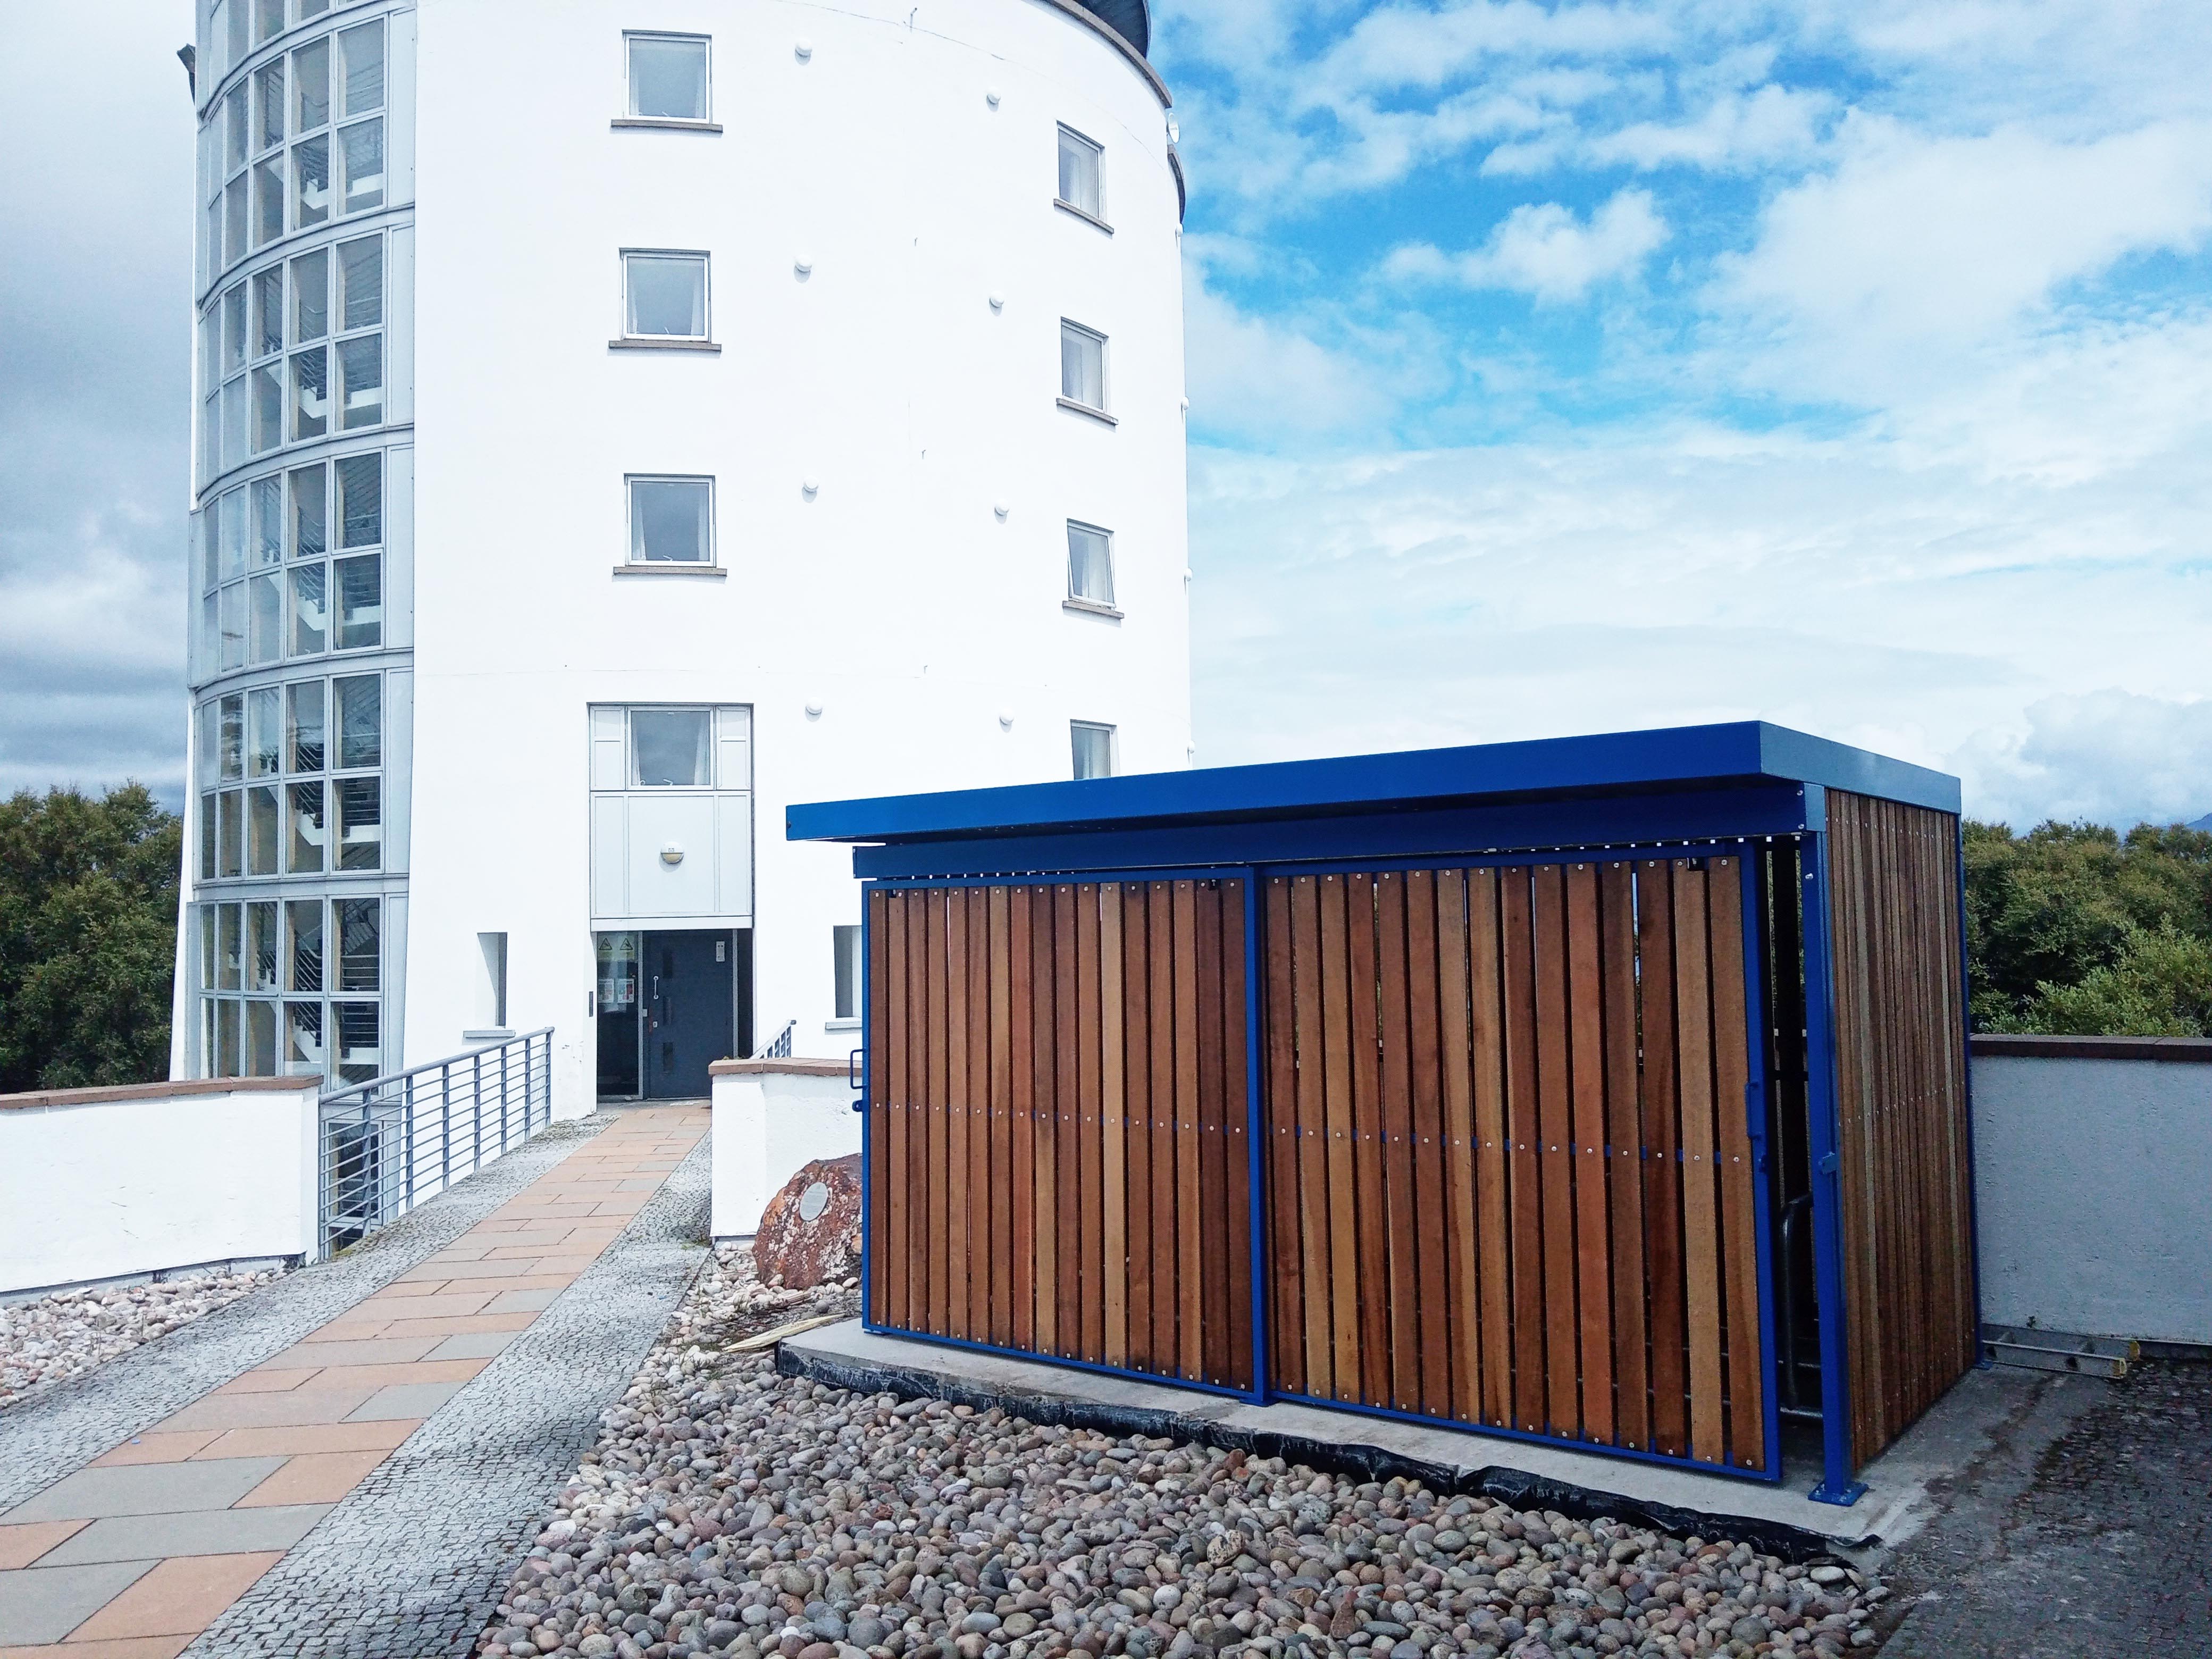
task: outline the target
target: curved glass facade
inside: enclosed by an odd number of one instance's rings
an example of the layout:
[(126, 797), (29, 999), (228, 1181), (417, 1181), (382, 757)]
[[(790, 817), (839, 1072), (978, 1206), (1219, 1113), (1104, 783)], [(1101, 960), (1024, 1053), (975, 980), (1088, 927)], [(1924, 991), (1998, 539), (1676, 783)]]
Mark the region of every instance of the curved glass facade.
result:
[(391, 348), (410, 305), (411, 190), (395, 185), (392, 123), (411, 68), (411, 7), (315, 0), (219, 0), (201, 9), (197, 445), (190, 665), (194, 704), (186, 953), (192, 1006), (183, 1009), (191, 1071), (201, 1076), (309, 1073), (358, 1082), (397, 1066), (398, 965), (404, 947), (405, 761), (410, 703), (408, 618), (390, 605), (412, 546), (404, 488), (412, 471), (406, 364)]

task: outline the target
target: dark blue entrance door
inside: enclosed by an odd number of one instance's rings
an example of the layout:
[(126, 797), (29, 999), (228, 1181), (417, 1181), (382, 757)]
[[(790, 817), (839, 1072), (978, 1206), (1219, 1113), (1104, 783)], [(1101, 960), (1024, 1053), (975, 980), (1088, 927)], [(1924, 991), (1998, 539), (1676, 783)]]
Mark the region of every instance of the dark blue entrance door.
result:
[(641, 972), (643, 1004), (643, 1094), (649, 1098), (702, 1098), (710, 1094), (709, 1068), (714, 1061), (734, 1055), (735, 939), (729, 930), (651, 933), (645, 933)]

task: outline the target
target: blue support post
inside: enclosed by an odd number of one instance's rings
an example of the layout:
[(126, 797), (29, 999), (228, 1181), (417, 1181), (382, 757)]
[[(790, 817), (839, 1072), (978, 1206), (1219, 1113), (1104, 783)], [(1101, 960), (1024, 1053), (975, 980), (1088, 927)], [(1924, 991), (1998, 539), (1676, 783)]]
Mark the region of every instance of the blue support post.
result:
[(1806, 838), (1802, 887), (1808, 1081), (1807, 1111), (1822, 1376), (1823, 1477), (1808, 1495), (1814, 1501), (1848, 1507), (1865, 1493), (1865, 1486), (1853, 1478), (1845, 1318), (1838, 1112), (1833, 1048), (1833, 965), (1826, 867), (1828, 849), (1824, 800), (1816, 816), (1808, 787), (1808, 820), (1821, 826)]
[(1262, 901), (1258, 869), (1248, 866), (1238, 874), (1245, 887), (1243, 941), (1249, 1176), (1249, 1249), (1250, 1255), (1251, 1330), (1253, 1341), (1251, 1401), (1262, 1406), (1272, 1399), (1267, 1312), (1270, 1284), (1267, 1249), (1263, 1103), (1264, 1099), (1262, 1020), (1264, 968), (1261, 915)]
[(871, 1000), (873, 957), (872, 936), (873, 898), (880, 884), (872, 881), (862, 883), (861, 968), (860, 988), (861, 1054), (860, 1095), (855, 1109), (861, 1117), (860, 1151), (862, 1194), (860, 1284), (861, 1323), (864, 1330), (876, 1329), (871, 1292), (872, 1283), (870, 1271), (873, 1249), (872, 1191), (872, 1117), (877, 1108), (872, 1091), (872, 1010)]

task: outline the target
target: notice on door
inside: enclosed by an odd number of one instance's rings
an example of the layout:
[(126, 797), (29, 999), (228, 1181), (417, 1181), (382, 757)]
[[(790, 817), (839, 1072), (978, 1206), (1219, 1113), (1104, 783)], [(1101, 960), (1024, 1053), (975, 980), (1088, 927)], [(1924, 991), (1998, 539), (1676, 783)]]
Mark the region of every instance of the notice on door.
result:
[(631, 1009), (636, 1003), (640, 935), (635, 932), (602, 933), (595, 936), (597, 966), (598, 1006), (604, 1013)]

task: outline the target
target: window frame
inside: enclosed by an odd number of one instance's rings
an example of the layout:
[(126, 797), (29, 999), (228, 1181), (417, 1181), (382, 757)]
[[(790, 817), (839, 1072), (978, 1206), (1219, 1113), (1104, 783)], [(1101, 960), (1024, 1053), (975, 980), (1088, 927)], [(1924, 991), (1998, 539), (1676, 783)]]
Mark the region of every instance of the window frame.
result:
[[(720, 560), (716, 482), (714, 475), (664, 472), (634, 472), (623, 474), (624, 527), (622, 557), (613, 568), (617, 574), (679, 574), (726, 576)], [(634, 556), (637, 544), (637, 507), (635, 486), (640, 483), (699, 483), (706, 486), (706, 558), (702, 561), (643, 561)]]
[[(647, 794), (655, 796), (682, 793), (706, 796), (721, 793), (717, 775), (719, 767), (717, 703), (641, 703), (622, 705), (623, 733), (623, 782), (618, 792), (626, 795)], [(635, 723), (639, 714), (654, 715), (669, 714), (699, 714), (707, 721), (706, 781), (686, 784), (648, 783), (642, 781)]]
[[(1064, 315), (1060, 319), (1062, 377), (1060, 391), (1055, 400), (1059, 407), (1112, 426), (1118, 425), (1118, 418), (1110, 412), (1111, 386), (1109, 337), (1102, 331)], [(1093, 405), (1066, 396), (1065, 347), (1070, 332), (1094, 340), (1097, 347), (1100, 404)]]
[[(713, 338), (712, 276), (711, 251), (699, 248), (624, 246), (618, 249), (618, 305), (617, 335), (609, 342), (611, 349), (709, 351), (719, 353), (722, 347)], [(666, 258), (696, 259), (701, 270), (701, 325), (703, 331), (698, 335), (635, 334), (630, 331), (632, 312), (630, 277), (632, 258)]]
[[(1114, 234), (1114, 228), (1105, 216), (1107, 205), (1103, 165), (1103, 144), (1063, 121), (1056, 124), (1054, 197), (1053, 205), (1110, 236)], [(1097, 205), (1094, 212), (1060, 194), (1058, 161), (1066, 143), (1070, 141), (1091, 151), (1097, 186)]]
[[(275, 51), (221, 98), (210, 100), (199, 124), (203, 159), (198, 183), (206, 208), (204, 284), (214, 288), (251, 256), (306, 231), (384, 211), (392, 204), (389, 173), (390, 35), (381, 15), (348, 22), (327, 3), (314, 11), (301, 3), (295, 27), (315, 17), (332, 17), (331, 27)], [(383, 78), (375, 105), (341, 110), (343, 94), (341, 34), (376, 28)], [(338, 174), (347, 155), (344, 137), (374, 122), (379, 125), (378, 147), (384, 166), (374, 200), (348, 209)], [(298, 58), (319, 49), (324, 54), (325, 110), (319, 122), (303, 121)], [(321, 143), (326, 205), (312, 219), (302, 206), (302, 151)], [(264, 143), (264, 88), (273, 69), (283, 87), (283, 132), (273, 143)], [(263, 234), (262, 190), (254, 183), (263, 167), (272, 171), (281, 196), (281, 229)], [(245, 61), (243, 57), (224, 66), (225, 78)], [(231, 0), (234, 5), (250, 5), (252, 0)]]
[[(380, 226), (303, 247), (272, 245), (257, 262), (243, 265), (210, 291), (199, 315), (203, 377), (212, 381), (203, 396), (199, 477), (202, 489), (246, 467), (262, 465), (287, 449), (375, 432), (392, 424), (394, 398), (387, 336), (392, 323), (391, 239)], [(374, 319), (353, 325), (346, 321), (347, 251), (371, 246), (378, 282)], [(373, 409), (348, 407), (345, 368), (374, 348), (377, 398)], [(321, 331), (310, 335), (301, 325), (301, 276), (307, 268), (320, 269)], [(321, 368), (323, 405), (319, 428), (303, 418), (302, 388), (318, 361)], [(272, 348), (264, 330), (264, 289), (272, 276), (281, 297), (281, 325)], [(273, 378), (278, 418), (272, 432), (260, 418), (263, 382)]]
[[(1118, 726), (1106, 722), (1071, 719), (1069, 723), (1071, 738), (1071, 771), (1074, 781), (1087, 781), (1100, 777), (1110, 778), (1119, 775)], [(1075, 744), (1077, 734), (1086, 732), (1103, 733), (1105, 738), (1107, 770), (1102, 774), (1082, 774), (1073, 770), (1077, 754)]]
[[(1062, 608), (1120, 619), (1124, 614), (1116, 603), (1115, 576), (1115, 534), (1110, 529), (1071, 517), (1065, 522), (1069, 533), (1066, 564), (1066, 589)], [(1076, 591), (1074, 537), (1076, 532), (1088, 532), (1103, 539), (1107, 596), (1103, 600)]]
[[(612, 129), (656, 129), (719, 133), (724, 130), (714, 118), (714, 86), (713, 36), (709, 33), (658, 29), (623, 29), (620, 104), (621, 112), (610, 120)], [(638, 40), (697, 43), (704, 48), (706, 58), (704, 74), (705, 115), (696, 118), (643, 115), (637, 111), (632, 45)]]
[[(832, 924), (832, 1017), (825, 1024), (825, 1030), (857, 1030), (861, 1026), (866, 970), (864, 927), (860, 923)], [(845, 1005), (841, 1006), (837, 998), (841, 988), (847, 993)]]
[[(382, 1013), (382, 995), (390, 984), (390, 895), (380, 890), (357, 892), (234, 894), (195, 902), (187, 926), (187, 951), (198, 1008), (199, 1073), (205, 1077), (263, 1075), (323, 1078), (334, 1084), (358, 1084), (381, 1073), (389, 1032)], [(335, 1039), (342, 1010), (374, 1010), (378, 1054), (374, 1061), (343, 1066)], [(289, 1057), (297, 1010), (312, 1010), (323, 1055), (319, 1067)], [(270, 1065), (264, 1070), (239, 1034), (255, 1008), (276, 1025)], [(374, 957), (345, 957), (344, 917), (360, 917), (365, 910), (374, 931)], [(262, 946), (274, 947), (273, 980), (260, 983)], [(311, 920), (315, 933), (307, 957), (301, 956), (302, 920)], [(348, 970), (373, 975), (374, 984), (346, 983)], [(311, 957), (315, 985), (303, 987), (300, 969)]]
[[(195, 891), (217, 883), (288, 881), (325, 883), (337, 878), (380, 878), (386, 873), (389, 794), (382, 787), (389, 745), (386, 730), (390, 688), (383, 669), (341, 664), (323, 673), (274, 678), (246, 691), (223, 690), (204, 697), (196, 707), (199, 726), (191, 777), (203, 830)], [(374, 863), (343, 863), (340, 805), (343, 783), (374, 782), (378, 809)], [(341, 751), (341, 682), (374, 683), (377, 753), (373, 761), (348, 764)], [(276, 771), (256, 771), (248, 715), (257, 693), (278, 694), (279, 747)], [(298, 791), (320, 792), (320, 859), (317, 867), (295, 867), (294, 832)], [(274, 868), (253, 870), (250, 839), (252, 792), (258, 788), (273, 792), (276, 811)], [(316, 687), (320, 713), (319, 765), (311, 768), (297, 765), (295, 692), (310, 685)], [(234, 837), (240, 856), (231, 858), (227, 847)]]
[[(387, 648), (389, 622), (386, 611), (390, 525), (386, 495), (387, 451), (377, 446), (279, 463), (208, 495), (197, 518), (191, 577), (202, 609), (203, 647), (210, 681), (242, 670), (286, 665), (318, 665)], [(375, 536), (358, 542), (346, 540), (344, 471), (349, 463), (374, 461), (377, 503)], [(253, 584), (268, 580), (278, 584), (278, 611), (273, 649), (263, 650), (253, 635)], [(271, 559), (261, 557), (264, 544), (251, 504), (256, 491), (275, 482), (283, 527)], [(343, 638), (343, 599), (366, 592), (364, 565), (374, 565), (376, 613), (374, 623), (356, 620), (351, 627), (369, 638)], [(322, 521), (321, 546), (301, 549), (300, 483), (315, 474)], [(303, 601), (319, 580), (320, 587), (319, 645), (302, 647)], [(225, 653), (234, 623), (242, 642), (234, 654)]]

